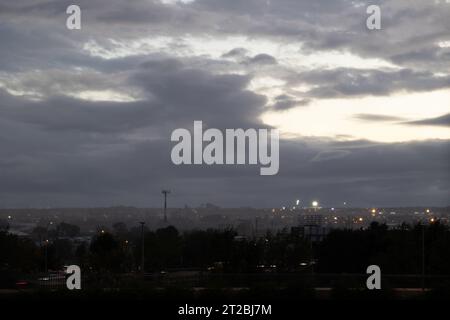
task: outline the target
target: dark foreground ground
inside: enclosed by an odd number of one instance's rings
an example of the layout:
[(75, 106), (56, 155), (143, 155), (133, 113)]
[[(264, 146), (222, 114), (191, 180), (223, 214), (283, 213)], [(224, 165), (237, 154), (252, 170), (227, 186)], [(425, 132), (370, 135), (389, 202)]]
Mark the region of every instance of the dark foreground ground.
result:
[[(403, 319), (420, 314), (430, 317), (440, 312), (446, 312), (450, 297), (449, 290), (437, 290), (405, 289), (372, 291), (361, 289), (327, 288), (306, 289), (301, 287), (273, 288), (262, 286), (251, 288), (194, 288), (186, 289), (173, 287), (167, 288), (102, 289), (73, 291), (65, 290), (32, 289), (24, 290), (0, 290), (0, 302), (2, 309), (17, 315), (32, 316), (42, 315), (46, 318), (64, 318), (71, 317), (79, 319), (104, 318), (114, 317), (125, 318), (164, 319), (280, 319), (329, 318), (343, 317), (353, 319), (396, 317)], [(201, 314), (179, 314), (199, 307), (208, 307), (214, 311), (208, 316)], [(251, 314), (249, 310), (259, 310), (257, 314)]]

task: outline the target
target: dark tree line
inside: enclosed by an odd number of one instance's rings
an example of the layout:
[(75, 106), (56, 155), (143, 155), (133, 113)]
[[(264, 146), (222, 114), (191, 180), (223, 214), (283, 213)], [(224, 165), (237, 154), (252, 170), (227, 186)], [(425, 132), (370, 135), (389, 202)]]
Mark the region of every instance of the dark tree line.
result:
[(425, 264), (425, 270), (427, 274), (450, 275), (450, 232), (448, 227), (438, 222), (426, 226), (418, 224), (412, 227), (405, 224), (395, 229), (388, 229), (385, 224), (372, 223), (367, 230), (333, 230), (318, 247), (318, 271), (327, 273), (363, 273), (368, 265), (376, 264), (380, 266), (384, 273), (395, 274), (420, 274), (422, 270), (423, 256)]
[[(419, 274), (422, 269), (422, 252), (425, 253), (426, 274), (450, 274), (450, 232), (448, 227), (437, 222), (430, 225), (401, 226), (395, 229), (389, 229), (384, 225), (373, 223), (369, 228), (358, 230), (333, 230), (320, 242), (311, 244), (297, 229), (285, 230), (256, 239), (239, 238), (234, 230), (197, 230), (181, 233), (171, 226), (153, 231), (144, 230), (145, 272), (156, 272), (173, 268), (194, 268), (216, 272), (226, 272), (239, 273), (267, 271), (276, 272), (310, 272), (314, 266), (314, 272), (325, 273), (364, 273), (368, 265), (375, 264), (379, 265), (384, 273), (401, 274)], [(43, 272), (45, 259), (48, 269), (59, 270), (66, 264), (78, 264), (86, 271), (121, 273), (138, 272), (141, 264), (142, 246), (141, 228), (137, 227), (130, 229), (124, 223), (116, 223), (110, 232), (101, 227), (89, 243), (73, 241), (80, 234), (79, 227), (61, 223), (51, 231), (39, 227), (35, 229), (31, 238), (24, 238), (10, 234), (7, 230), (0, 232), (0, 269), (3, 278), (12, 273), (25, 274)]]

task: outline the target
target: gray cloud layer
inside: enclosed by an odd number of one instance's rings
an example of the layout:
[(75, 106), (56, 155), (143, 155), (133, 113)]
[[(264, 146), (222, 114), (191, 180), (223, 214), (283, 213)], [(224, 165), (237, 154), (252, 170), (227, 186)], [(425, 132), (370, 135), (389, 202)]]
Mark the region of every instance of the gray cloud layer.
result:
[[(366, 1), (332, 0), (288, 0), (270, 1), (198, 0), (188, 4), (165, 5), (157, 1), (76, 1), (83, 9), (83, 32), (70, 32), (64, 28), (68, 1), (0, 1), (0, 37), (3, 41), (0, 50), (0, 112), (0, 206), (89, 206), (123, 204), (147, 206), (160, 204), (160, 187), (173, 189), (173, 205), (213, 202), (226, 206), (280, 206), (299, 198), (303, 200), (320, 199), (324, 205), (337, 206), (345, 201), (351, 205), (447, 205), (450, 188), (450, 141), (442, 140), (388, 144), (359, 141), (346, 142), (317, 138), (282, 140), (280, 150), (280, 174), (272, 177), (260, 177), (256, 166), (230, 167), (174, 166), (170, 160), (170, 133), (175, 128), (192, 126), (193, 120), (203, 120), (207, 126), (219, 128), (265, 127), (260, 118), (268, 106), (279, 111), (307, 105), (314, 99), (390, 94), (401, 90), (420, 92), (450, 87), (450, 75), (438, 75), (449, 66), (450, 50), (435, 43), (448, 39), (450, 5), (434, 5), (425, 1), (378, 1), (383, 7), (383, 31), (368, 38), (368, 32), (364, 27)], [(277, 57), (264, 52), (253, 55), (231, 43), (228, 52), (217, 59), (203, 55), (179, 56), (162, 51), (105, 59), (89, 54), (82, 46), (92, 40), (108, 45), (108, 37), (127, 41), (150, 35), (162, 35), (177, 38), (188, 34), (211, 36), (240, 35), (286, 42), (301, 41), (306, 50), (344, 50), (363, 57), (381, 59), (398, 64), (398, 68), (382, 70), (348, 68), (297, 70), (280, 66)], [(286, 80), (286, 87), (302, 84), (314, 86), (302, 99), (286, 94), (279, 95), (272, 106), (266, 97), (248, 89), (253, 76), (272, 72)], [(88, 101), (69, 94), (88, 90), (110, 90), (133, 95), (136, 99), (130, 102)], [(416, 122), (410, 125), (449, 125), (448, 115)], [(391, 117), (360, 113), (357, 118), (364, 121), (403, 121)], [(175, 41), (169, 45), (175, 54), (184, 45)]]

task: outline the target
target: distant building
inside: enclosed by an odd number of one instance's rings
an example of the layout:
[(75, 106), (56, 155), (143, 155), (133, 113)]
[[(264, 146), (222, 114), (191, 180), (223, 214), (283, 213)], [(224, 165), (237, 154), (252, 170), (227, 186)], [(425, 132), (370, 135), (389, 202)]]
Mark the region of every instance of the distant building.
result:
[(301, 214), (299, 217), (299, 225), (302, 230), (303, 228), (303, 236), (312, 242), (319, 242), (323, 240), (328, 233), (328, 228), (324, 226), (324, 216), (320, 214)]
[(299, 216), (299, 225), (303, 226), (307, 225), (322, 226), (324, 225), (324, 216), (321, 214), (302, 214), (300, 215)]

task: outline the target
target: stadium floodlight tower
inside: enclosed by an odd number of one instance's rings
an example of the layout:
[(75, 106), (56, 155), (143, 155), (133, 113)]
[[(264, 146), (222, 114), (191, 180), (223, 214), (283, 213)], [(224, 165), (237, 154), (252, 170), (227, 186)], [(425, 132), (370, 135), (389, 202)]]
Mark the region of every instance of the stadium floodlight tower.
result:
[(162, 194), (164, 195), (164, 222), (167, 222), (167, 194), (171, 193), (170, 192), (170, 190), (162, 190)]

